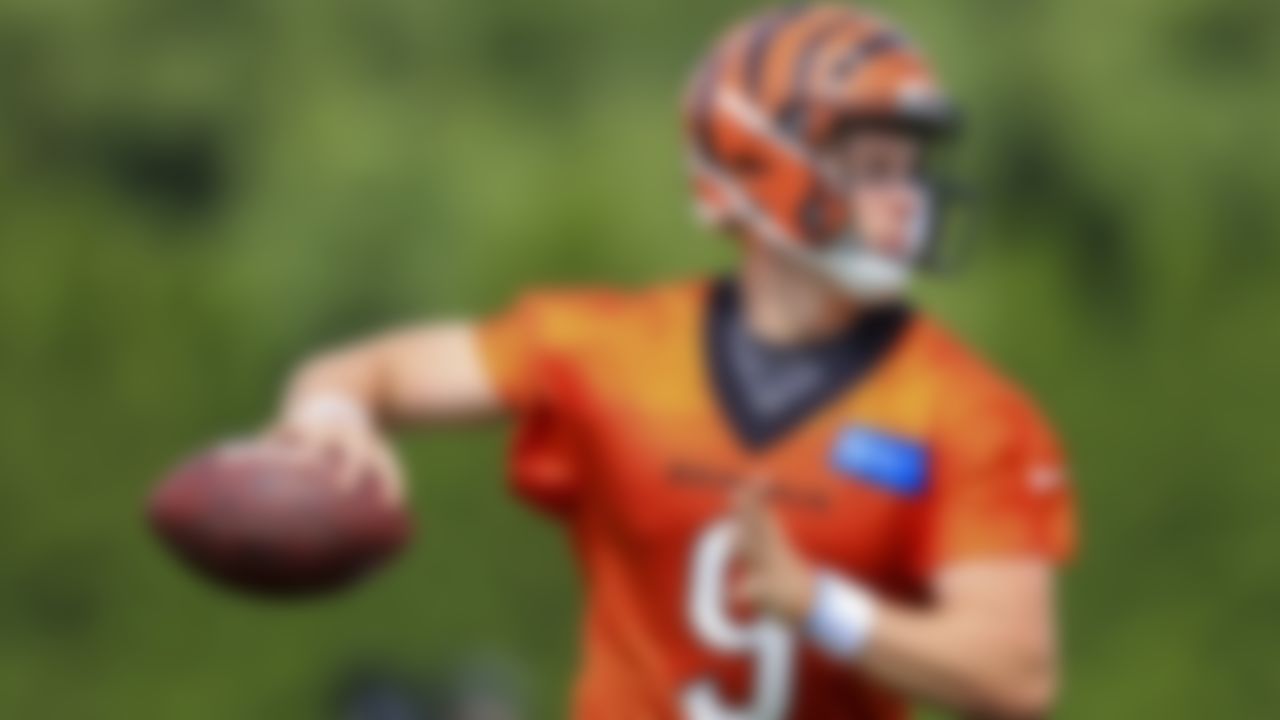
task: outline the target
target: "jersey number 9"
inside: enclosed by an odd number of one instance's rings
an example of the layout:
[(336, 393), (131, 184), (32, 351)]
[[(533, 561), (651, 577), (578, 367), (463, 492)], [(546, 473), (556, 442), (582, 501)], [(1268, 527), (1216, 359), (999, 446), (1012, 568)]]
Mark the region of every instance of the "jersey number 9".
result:
[(792, 689), (795, 643), (793, 635), (785, 625), (774, 618), (762, 617), (744, 622), (730, 615), (727, 590), (735, 544), (734, 527), (726, 520), (711, 525), (701, 532), (695, 543), (691, 558), (686, 611), (695, 636), (708, 648), (721, 654), (749, 656), (753, 659), (753, 679), (751, 697), (744, 705), (733, 707), (725, 703), (711, 679), (700, 679), (687, 686), (682, 697), (683, 713), (688, 720), (781, 720), (786, 715)]

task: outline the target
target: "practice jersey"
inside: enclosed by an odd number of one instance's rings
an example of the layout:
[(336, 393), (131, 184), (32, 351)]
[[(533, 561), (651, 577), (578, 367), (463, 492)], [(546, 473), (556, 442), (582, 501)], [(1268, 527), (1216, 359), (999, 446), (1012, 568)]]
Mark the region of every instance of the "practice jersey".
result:
[(713, 348), (716, 282), (692, 281), (633, 293), (587, 290), (533, 292), (508, 311), (481, 324), (477, 341), (493, 382), (518, 420), (509, 459), (511, 481), (517, 494), (557, 519), (568, 533), (585, 588), (585, 616), (572, 712), (578, 720), (754, 718), (760, 720), (876, 720), (906, 717), (907, 705), (895, 692), (817, 654), (803, 639), (732, 605), (726, 588), (734, 569), (724, 519), (731, 490), (750, 477), (767, 477), (769, 506), (800, 551), (814, 563), (857, 580), (887, 598), (906, 603), (926, 602), (929, 578), (941, 567), (972, 559), (1013, 556), (1063, 561), (1074, 549), (1073, 506), (1058, 445), (1046, 424), (1023, 395), (930, 318), (913, 312), (873, 361), (796, 417), (766, 433), (748, 432), (727, 396)]

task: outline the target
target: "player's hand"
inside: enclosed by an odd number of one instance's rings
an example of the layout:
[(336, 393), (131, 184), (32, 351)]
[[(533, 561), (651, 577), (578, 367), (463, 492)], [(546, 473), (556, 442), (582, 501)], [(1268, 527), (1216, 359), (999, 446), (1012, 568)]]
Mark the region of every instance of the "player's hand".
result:
[(733, 497), (732, 518), (736, 528), (737, 548), (743, 571), (736, 589), (738, 599), (763, 612), (773, 614), (793, 623), (801, 623), (808, 613), (813, 595), (813, 572), (809, 562), (799, 553), (767, 506), (768, 485), (763, 478), (752, 478), (741, 486)]
[(398, 504), (404, 497), (403, 475), (396, 456), (367, 412), (352, 401), (332, 396), (301, 397), (286, 403), (279, 416), (265, 434), (265, 438), (294, 452), (302, 453), (337, 467), (336, 478), (343, 487), (354, 488), (362, 477), (375, 478), (387, 499)]

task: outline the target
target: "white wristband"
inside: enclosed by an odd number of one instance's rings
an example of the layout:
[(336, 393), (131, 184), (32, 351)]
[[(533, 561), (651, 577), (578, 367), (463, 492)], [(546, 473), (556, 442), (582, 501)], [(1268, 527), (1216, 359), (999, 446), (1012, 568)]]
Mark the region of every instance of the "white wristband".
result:
[(319, 393), (305, 396), (289, 405), (287, 412), (288, 421), (302, 426), (348, 425), (369, 427), (372, 423), (369, 412), (357, 401), (345, 395), (337, 393)]
[(814, 599), (805, 623), (805, 631), (813, 643), (830, 657), (843, 661), (851, 660), (857, 657), (865, 647), (873, 631), (878, 613), (875, 599), (868, 591), (856, 584), (829, 572), (821, 572), (815, 580)]

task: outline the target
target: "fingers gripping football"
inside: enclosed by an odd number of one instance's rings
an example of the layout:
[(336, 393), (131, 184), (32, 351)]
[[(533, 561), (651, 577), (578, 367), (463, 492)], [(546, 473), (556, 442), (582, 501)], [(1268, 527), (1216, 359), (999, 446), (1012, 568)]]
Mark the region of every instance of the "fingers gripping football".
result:
[(341, 396), (318, 395), (304, 398), (289, 404), (265, 436), (301, 454), (322, 460), (333, 468), (332, 477), (342, 490), (351, 491), (363, 478), (372, 478), (387, 501), (397, 504), (403, 501), (405, 493), (402, 469), (394, 453), (381, 436), (369, 415), (361, 406)]

